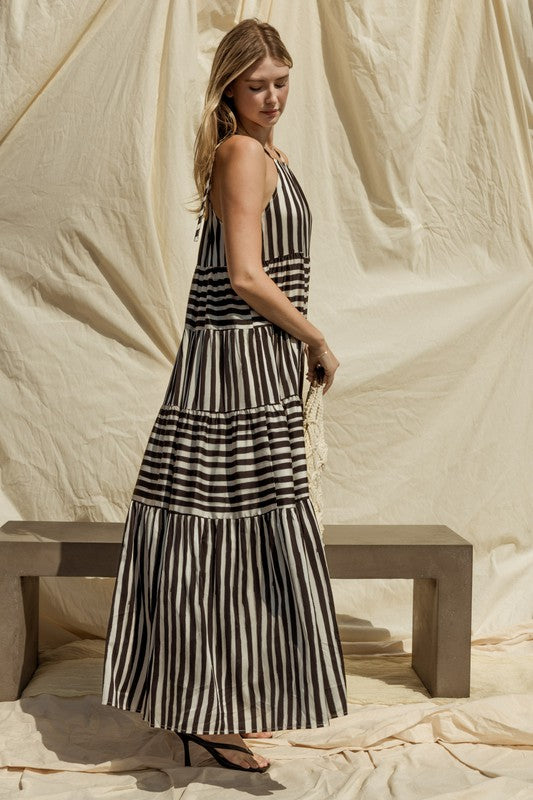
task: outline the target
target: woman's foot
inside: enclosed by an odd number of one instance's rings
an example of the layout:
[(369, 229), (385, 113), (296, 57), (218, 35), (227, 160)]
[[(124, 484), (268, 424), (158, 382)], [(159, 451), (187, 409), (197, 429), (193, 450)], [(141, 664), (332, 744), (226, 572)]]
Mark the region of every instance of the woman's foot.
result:
[(243, 739), (244, 738), (272, 738), (272, 732), (268, 731), (262, 731), (264, 732), (246, 733), (242, 734)]
[[(259, 754), (245, 753), (238, 750), (232, 750), (228, 748), (219, 748), (217, 751), (225, 758), (240, 766), (249, 767), (253, 768), (266, 766), (271, 763)], [(225, 742), (242, 746), (248, 747), (239, 734), (195, 734), (201, 738), (211, 742)]]

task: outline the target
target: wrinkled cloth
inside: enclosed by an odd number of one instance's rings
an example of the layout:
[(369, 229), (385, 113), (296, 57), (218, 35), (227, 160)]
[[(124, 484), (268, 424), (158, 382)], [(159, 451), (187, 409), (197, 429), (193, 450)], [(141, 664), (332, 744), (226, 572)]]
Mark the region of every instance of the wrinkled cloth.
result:
[[(517, 683), (518, 671), (511, 672), (512, 680), (504, 681), (510, 663), (519, 656), (492, 652), (492, 685), (478, 686), (478, 673), (490, 672), (486, 663), (478, 664), (479, 652), (473, 655), (473, 697), (428, 699), (419, 681), (416, 698), (407, 703), (390, 700), (387, 684), (406, 679), (407, 665), (393, 667), (389, 656), (374, 659), (390, 663), (389, 673), (370, 678), (361, 669), (358, 681), (352, 682), (353, 670), (347, 669), (350, 692), (349, 714), (320, 729), (275, 731), (272, 739), (249, 740), (249, 746), (272, 761), (261, 785), (264, 791), (276, 787), (283, 800), (315, 792), (317, 797), (354, 798), (356, 790), (362, 798), (410, 798), (442, 797), (446, 798), (481, 797), (498, 800), (504, 797), (530, 798), (533, 787), (533, 690), (531, 672), (523, 671), (521, 683)], [(101, 705), (97, 691), (102, 675), (103, 640), (88, 640), (71, 643), (43, 652), (37, 672), (18, 701), (0, 703), (0, 798), (20, 785), (33, 797), (43, 791), (67, 794), (75, 786), (83, 787), (88, 798), (99, 797), (112, 790), (119, 797), (144, 797), (143, 791), (153, 791), (158, 798), (188, 797), (202, 783), (202, 797), (220, 797), (221, 786), (248, 796), (250, 776), (220, 768), (204, 749), (191, 745), (192, 768), (184, 767), (182, 744), (173, 731), (150, 728), (138, 714)]]
[[(3, 317), (1, 371), (2, 518), (123, 521), (141, 458), (182, 333), (195, 245), (191, 153), (213, 55), (221, 36), (242, 16), (257, 15), (276, 26), (294, 59), (289, 98), (273, 137), (301, 178), (315, 218), (308, 319), (321, 329), (341, 365), (323, 402), (328, 461), (322, 477), (324, 523), (445, 524), (474, 544), (473, 698), (429, 701), (408, 671), (413, 587), (407, 580), (332, 581), (354, 712), (311, 740), (292, 732), (256, 746), (276, 754), (274, 770), (257, 777), (279, 797), (380, 798), (396, 797), (483, 800), (531, 797), (531, 689), (526, 674), (533, 592), (530, 398), (533, 394), (531, 124), (533, 109), (528, 82), (533, 43), (527, 0), (488, 0), (484, 3), (394, 4), (387, 2), (236, 2), (188, 3), (86, 0), (82, 3), (5, 1), (0, 7), (0, 279)], [(24, 790), (28, 796), (196, 797), (198, 781), (218, 798), (248, 795), (240, 773), (211, 768), (184, 772), (173, 733), (142, 728), (135, 718), (98, 706), (96, 688), (100, 654), (96, 650), (86, 678), (56, 663), (73, 696), (53, 695), (62, 679), (38, 673), (21, 701), (1, 704), (0, 798)], [(42, 578), (40, 653), (105, 633), (113, 578)]]

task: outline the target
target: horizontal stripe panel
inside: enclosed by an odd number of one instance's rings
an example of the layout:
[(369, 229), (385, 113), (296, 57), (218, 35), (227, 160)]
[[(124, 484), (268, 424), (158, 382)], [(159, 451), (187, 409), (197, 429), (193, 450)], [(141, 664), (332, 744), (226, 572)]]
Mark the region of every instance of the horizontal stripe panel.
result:
[[(197, 267), (192, 279), (186, 310), (185, 324), (194, 327), (200, 327), (206, 324), (215, 324), (219, 326), (229, 326), (246, 322), (265, 321), (265, 319), (232, 289), (226, 265), (216, 266), (209, 263)], [(302, 314), (307, 315), (310, 269), (309, 259), (304, 259), (300, 253), (295, 256), (286, 256), (263, 265), (264, 270)]]
[(221, 414), (162, 406), (152, 429), (142, 461), (133, 495), (136, 500), (168, 508), (174, 511), (212, 517), (216, 515), (248, 516), (261, 513), (278, 505), (292, 505), (298, 499), (308, 494), (307, 470), (301, 398), (291, 397), (277, 404)]

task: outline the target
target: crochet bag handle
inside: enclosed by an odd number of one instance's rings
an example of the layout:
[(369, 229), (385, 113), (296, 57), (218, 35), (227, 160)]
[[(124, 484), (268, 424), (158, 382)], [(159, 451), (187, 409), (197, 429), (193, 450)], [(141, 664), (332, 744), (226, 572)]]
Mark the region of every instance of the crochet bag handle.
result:
[(306, 396), (303, 408), (303, 421), (307, 466), (307, 474), (310, 498), (319, 523), (322, 539), (324, 532), (324, 528), (322, 520), (323, 503), (322, 482), (322, 472), (326, 464), (328, 451), (324, 433), (323, 406), (323, 389), (322, 385), (313, 381), (310, 385)]

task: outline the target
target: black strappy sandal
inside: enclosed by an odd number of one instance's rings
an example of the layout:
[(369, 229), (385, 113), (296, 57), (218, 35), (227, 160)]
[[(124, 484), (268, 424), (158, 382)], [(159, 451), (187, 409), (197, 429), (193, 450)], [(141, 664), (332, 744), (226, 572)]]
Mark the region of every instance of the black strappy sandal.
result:
[(185, 766), (191, 766), (189, 747), (189, 741), (192, 741), (206, 748), (211, 755), (223, 766), (248, 772), (265, 772), (271, 764), (256, 768), (240, 766), (223, 757), (220, 753), (217, 752), (216, 748), (227, 748), (244, 752), (254, 755), (250, 748), (223, 742), (210, 742), (192, 733), (176, 732), (183, 742), (185, 757)]

